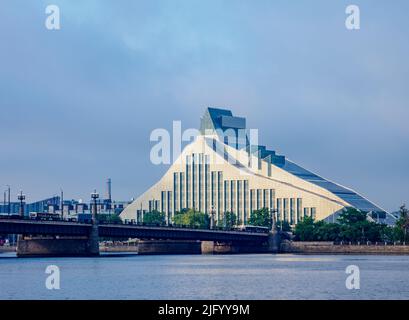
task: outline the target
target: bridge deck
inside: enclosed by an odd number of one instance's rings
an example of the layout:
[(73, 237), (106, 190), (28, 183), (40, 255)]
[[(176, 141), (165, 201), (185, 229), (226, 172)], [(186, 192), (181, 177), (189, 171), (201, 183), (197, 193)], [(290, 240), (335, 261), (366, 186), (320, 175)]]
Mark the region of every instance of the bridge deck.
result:
[[(170, 227), (163, 227), (121, 224), (100, 224), (98, 227), (100, 237), (125, 238), (156, 239), (194, 240), (215, 241), (242, 241), (255, 242), (266, 241), (268, 234), (264, 233), (256, 233), (241, 231), (229, 231), (219, 230), (197, 229)], [(79, 236), (89, 236), (91, 229), (91, 224), (63, 221), (47, 221), (8, 219), (0, 219), (0, 234), (44, 235)]]

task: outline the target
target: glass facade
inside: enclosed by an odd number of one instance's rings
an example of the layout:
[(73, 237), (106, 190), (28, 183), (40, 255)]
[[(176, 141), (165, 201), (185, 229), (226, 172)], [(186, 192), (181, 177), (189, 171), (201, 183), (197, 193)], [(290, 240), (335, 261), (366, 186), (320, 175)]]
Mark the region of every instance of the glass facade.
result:
[(253, 211), (263, 209), (263, 208), (276, 210), (277, 221), (285, 221), (293, 225), (299, 222), (303, 217), (308, 216), (316, 218), (316, 208), (303, 208), (302, 203), (303, 198), (276, 198), (276, 193), (275, 189), (249, 189), (249, 180), (223, 180), (223, 171), (211, 171), (210, 160), (210, 156), (198, 153), (186, 157), (186, 164), (184, 172), (173, 172), (173, 183), (171, 191), (160, 191), (160, 200), (153, 199), (148, 201), (149, 209), (148, 211), (157, 210), (165, 213), (169, 222), (174, 213), (180, 211), (185, 208), (192, 208), (201, 212), (210, 214), (213, 207), (216, 213), (216, 221), (221, 221), (225, 212), (231, 212), (237, 215), (237, 223), (242, 224), (246, 224)]
[(283, 221), (283, 219), (284, 221), (283, 216), (282, 199), (281, 198), (277, 198), (277, 213), (278, 219), (279, 221)]
[(269, 208), (272, 209), (276, 209), (275, 206), (275, 191), (274, 189), (270, 189), (270, 203)]
[(262, 191), (261, 189), (257, 189), (257, 210), (261, 209), (262, 205)]
[(186, 208), (185, 199), (185, 194), (184, 196), (185, 190), (185, 175), (182, 171), (179, 175), (179, 210), (181, 210), (184, 208)]
[(289, 222), (289, 202), (288, 198), (284, 198), (283, 201), (283, 221)]
[(186, 170), (185, 174), (186, 178), (186, 208), (191, 208), (191, 204), (190, 197), (191, 199), (190, 190), (190, 186), (191, 168), (191, 158), (192, 157), (188, 156), (186, 158)]
[(315, 220), (316, 218), (316, 209), (315, 207), (311, 207), (310, 210), (311, 218)]
[(176, 171), (173, 175), (173, 191), (174, 197), (173, 202), (174, 200), (173, 206), (175, 210), (175, 211), (179, 211), (179, 197), (178, 199), (179, 193), (179, 175)]
[(212, 211), (211, 210), (210, 200), (211, 196), (210, 177), (210, 162), (209, 157), (207, 154), (205, 157), (205, 210), (203, 211), (208, 212)]
[(231, 213), (232, 212), (236, 214), (236, 216), (238, 216), (236, 198), (237, 200), (236, 191), (236, 181), (232, 181), (234, 180), (230, 181), (230, 187), (231, 185), (230, 192), (231, 209)]
[(223, 173), (222, 171), (218, 171), (218, 195), (217, 212), (217, 216), (219, 220), (223, 212), (222, 211), (222, 206), (223, 184)]
[(291, 225), (295, 224), (296, 219), (295, 218), (295, 209), (296, 211), (295, 204), (295, 200), (296, 199), (292, 198), (290, 200), (290, 223)]
[(252, 189), (250, 191), (250, 215), (255, 209), (256, 211), (256, 202), (255, 191), (256, 190)]
[(231, 212), (230, 199), (230, 184), (228, 180), (224, 181), (224, 211), (227, 212)]
[(196, 154), (192, 154), (192, 208), (197, 209), (197, 202), (196, 204), (197, 198), (197, 171), (196, 164), (197, 166)]
[(246, 224), (249, 217), (250, 217), (249, 202), (249, 193), (248, 184), (248, 180), (244, 180), (243, 185), (244, 183), (243, 194), (243, 223)]
[(238, 180), (237, 183), (237, 210), (238, 222), (241, 223), (244, 221), (243, 210), (242, 195), (243, 191), (243, 185), (242, 187), (243, 182), (240, 180)]
[(302, 215), (302, 200), (301, 198), (297, 198), (297, 223), (301, 221)]

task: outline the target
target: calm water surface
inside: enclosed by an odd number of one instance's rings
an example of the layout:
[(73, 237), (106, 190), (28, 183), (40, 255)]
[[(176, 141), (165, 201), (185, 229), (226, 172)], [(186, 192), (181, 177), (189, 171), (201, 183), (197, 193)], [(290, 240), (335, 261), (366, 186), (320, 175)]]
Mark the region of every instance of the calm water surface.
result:
[[(97, 258), (43, 258), (17, 259), (13, 253), (2, 253), (0, 257), (0, 299), (409, 299), (409, 256), (353, 256), (253, 255), (179, 255), (165, 256), (107, 255)], [(61, 290), (48, 290), (45, 286), (46, 277), (45, 270), (48, 265), (58, 265), (61, 272)], [(361, 290), (348, 290), (344, 284), (348, 275), (344, 271), (348, 265), (356, 265), (360, 267)]]

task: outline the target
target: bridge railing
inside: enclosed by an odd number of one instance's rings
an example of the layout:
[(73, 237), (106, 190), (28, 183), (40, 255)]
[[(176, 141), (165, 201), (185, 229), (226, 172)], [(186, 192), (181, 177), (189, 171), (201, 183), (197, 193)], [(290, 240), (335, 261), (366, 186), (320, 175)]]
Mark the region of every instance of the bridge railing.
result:
[[(248, 230), (244, 229), (218, 226), (214, 226), (213, 228), (207, 227), (207, 228), (195, 225), (168, 224), (159, 224), (140, 222), (136, 222), (135, 220), (115, 221), (104, 220), (97, 223), (103, 225), (126, 225), (133, 226), (152, 227), (156, 227), (174, 229), (190, 229), (203, 230), (226, 231), (230, 231), (248, 233), (250, 232), (255, 233), (266, 233), (261, 231), (253, 230)], [(79, 220), (76, 218), (63, 218), (54, 216), (46, 217), (34, 217), (26, 216), (22, 217), (19, 215), (0, 215), (0, 221), (5, 219), (8, 220), (34, 221), (47, 222), (77, 223), (80, 224), (90, 224), (93, 222), (89, 219), (83, 219)]]
[(190, 229), (203, 230), (226, 231), (230, 231), (248, 233), (250, 232), (255, 233), (267, 233), (253, 230), (249, 231), (250, 230), (244, 230), (236, 228), (223, 227), (219, 226), (214, 226), (213, 228), (207, 227), (202, 227), (195, 225), (168, 224), (153, 223), (137, 222), (133, 220), (121, 221), (123, 222), (115, 221), (116, 222), (102, 221), (98, 224), (105, 225), (126, 225), (133, 226), (152, 227), (156, 227), (174, 229)]

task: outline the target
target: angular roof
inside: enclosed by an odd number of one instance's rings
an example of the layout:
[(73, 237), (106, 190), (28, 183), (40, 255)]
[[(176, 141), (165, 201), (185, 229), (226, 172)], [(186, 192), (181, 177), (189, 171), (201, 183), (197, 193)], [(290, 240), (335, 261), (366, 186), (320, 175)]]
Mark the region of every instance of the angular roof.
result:
[[(268, 161), (286, 171), (298, 177), (323, 188), (329, 191), (345, 201), (357, 209), (367, 212), (373, 211), (378, 212), (386, 212), (384, 210), (357, 193), (350, 189), (330, 181), (304, 168), (289, 160), (284, 155), (276, 155), (276, 152), (272, 150), (268, 150), (265, 146), (251, 146), (247, 143), (246, 148), (252, 153), (258, 152), (260, 158)], [(211, 130), (220, 129), (224, 130), (231, 129), (245, 129), (245, 118), (235, 117), (229, 109), (208, 108), (207, 109), (204, 115), (201, 119), (201, 130), (203, 134), (206, 129)], [(221, 141), (224, 141), (221, 136)]]

